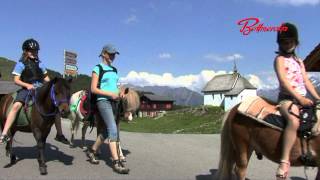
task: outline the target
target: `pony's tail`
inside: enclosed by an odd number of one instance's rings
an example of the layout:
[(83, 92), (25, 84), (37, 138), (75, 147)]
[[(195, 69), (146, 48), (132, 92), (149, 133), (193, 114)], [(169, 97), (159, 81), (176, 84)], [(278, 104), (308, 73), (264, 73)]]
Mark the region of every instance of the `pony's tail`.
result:
[(224, 123), (222, 129), (221, 136), (220, 157), (218, 170), (214, 178), (216, 180), (227, 180), (232, 179), (232, 176), (235, 164), (235, 159), (234, 154), (235, 156), (235, 151), (232, 143), (231, 134), (231, 122), (234, 116), (237, 111), (237, 106), (230, 110), (225, 113), (224, 119)]

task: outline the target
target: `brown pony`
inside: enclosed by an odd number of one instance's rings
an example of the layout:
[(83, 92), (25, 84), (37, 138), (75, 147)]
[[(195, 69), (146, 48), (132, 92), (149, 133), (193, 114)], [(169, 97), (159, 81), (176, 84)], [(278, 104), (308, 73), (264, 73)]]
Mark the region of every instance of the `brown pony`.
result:
[[(223, 180), (227, 180), (232, 179), (234, 171), (238, 179), (245, 180), (248, 163), (253, 151), (260, 153), (271, 161), (278, 163), (281, 157), (282, 135), (281, 131), (259, 123), (252, 118), (242, 114), (238, 110), (239, 104), (226, 113), (225, 120), (221, 134), (221, 143), (219, 167), (214, 179)], [(300, 158), (302, 154), (301, 143), (300, 138), (297, 138), (290, 155), (290, 162), (292, 166), (303, 166), (303, 162)], [(313, 136), (309, 141), (310, 149), (312, 153), (312, 159), (315, 161), (319, 160), (320, 150), (320, 136)], [(275, 178), (276, 169), (273, 173)]]
[[(27, 116), (28, 125), (24, 126), (17, 126), (17, 123), (14, 123), (10, 131), (11, 140), (6, 144), (6, 153), (10, 158), (10, 163), (14, 164), (16, 160), (16, 156), (12, 152), (12, 144), (14, 136), (17, 131), (28, 132), (32, 132), (34, 136), (37, 143), (38, 152), (39, 154), (38, 159), (40, 174), (45, 176), (47, 173), (47, 167), (45, 163), (44, 150), (45, 150), (46, 140), (51, 128), (55, 121), (57, 115), (59, 114), (63, 117), (67, 117), (69, 113), (70, 84), (71, 80), (67, 81), (61, 78), (54, 78), (54, 79), (35, 90), (32, 96), (33, 98), (32, 110), (31, 111), (31, 117)], [(0, 104), (0, 119), (1, 129), (3, 129), (5, 121), (7, 117), (8, 109), (13, 102), (12, 94), (8, 94), (1, 99)]]

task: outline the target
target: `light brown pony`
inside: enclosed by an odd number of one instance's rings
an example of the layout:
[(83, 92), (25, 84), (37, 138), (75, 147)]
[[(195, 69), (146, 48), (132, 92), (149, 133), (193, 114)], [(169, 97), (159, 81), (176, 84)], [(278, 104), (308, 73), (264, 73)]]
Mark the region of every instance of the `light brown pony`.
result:
[[(130, 119), (131, 121), (130, 116), (135, 113), (140, 106), (140, 98), (137, 92), (131, 88), (127, 88), (121, 87), (119, 92), (124, 92), (124, 97), (120, 99), (117, 109), (114, 113), (117, 127), (119, 133), (120, 125), (120, 116), (122, 116), (125, 120), (129, 121)], [(71, 121), (71, 133), (70, 146), (74, 148), (74, 137), (79, 127), (80, 122), (83, 122), (83, 126), (82, 129), (82, 138), (80, 146), (82, 148), (86, 148), (85, 139), (86, 132), (89, 125), (89, 122), (84, 122), (83, 121), (84, 118), (80, 111), (79, 102), (79, 101), (86, 93), (85, 89), (77, 92), (72, 95), (70, 100), (70, 104), (76, 106), (71, 112), (69, 118)], [(100, 116), (96, 114), (95, 117), (97, 121), (95, 122), (97, 129), (98, 135), (103, 131), (105, 126)]]
[[(225, 116), (225, 120), (221, 134), (221, 143), (219, 167), (214, 179), (221, 180), (227, 180), (232, 179), (234, 172), (238, 180), (245, 180), (249, 160), (253, 152), (254, 151), (258, 152), (270, 160), (277, 163), (280, 161), (282, 141), (282, 135), (281, 131), (268, 127), (258, 122), (253, 119), (238, 112), (239, 105), (235, 105)], [(300, 158), (302, 152), (300, 138), (297, 138), (290, 155), (290, 160), (291, 166), (303, 166), (302, 162)], [(320, 136), (314, 136), (309, 141), (312, 156), (315, 161), (319, 160), (320, 150)], [(270, 179), (274, 179), (276, 171), (275, 169), (274, 174), (270, 174)]]

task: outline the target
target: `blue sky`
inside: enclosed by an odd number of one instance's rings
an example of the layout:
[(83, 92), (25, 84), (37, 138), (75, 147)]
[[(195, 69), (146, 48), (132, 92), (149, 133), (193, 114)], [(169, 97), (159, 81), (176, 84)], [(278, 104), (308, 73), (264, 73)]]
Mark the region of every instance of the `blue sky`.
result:
[(129, 1), (115, 0), (67, 1), (57, 0), (53, 1), (37, 0), (20, 1), (16, 0), (2, 1), (0, 15), (1, 32), (0, 55), (13, 60), (18, 60), (21, 54), (21, 43), (26, 39), (32, 37), (39, 41), (41, 47), (40, 56), (48, 68), (63, 72), (63, 50), (67, 49), (78, 53), (78, 65), (80, 73), (89, 75), (94, 65), (100, 62), (98, 55), (104, 44), (111, 43), (118, 47), (120, 53), (114, 64), (118, 69), (123, 83), (127, 82), (139, 85), (158, 85), (183, 86), (199, 91), (205, 83), (218, 73), (230, 72), (233, 68), (233, 60), (236, 60), (238, 69), (242, 75), (246, 76), (251, 82), (261, 88), (274, 85), (275, 81), (273, 67), (274, 52), (277, 48), (275, 32), (253, 32), (247, 36), (242, 35), (239, 31), (241, 27), (236, 24), (239, 20), (250, 17), (257, 17), (266, 26), (278, 26), (283, 22), (289, 21), (295, 23), (299, 29), (301, 45), (298, 50), (299, 56), (303, 58), (319, 43), (320, 26), (318, 23), (320, 0), (197, 0), (165, 0), (157, 1), (137, 0)]

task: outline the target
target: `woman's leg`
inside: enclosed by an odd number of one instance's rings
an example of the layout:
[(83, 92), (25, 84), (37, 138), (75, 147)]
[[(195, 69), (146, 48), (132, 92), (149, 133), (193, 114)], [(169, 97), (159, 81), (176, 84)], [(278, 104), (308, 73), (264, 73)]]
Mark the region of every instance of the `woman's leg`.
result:
[[(285, 129), (284, 128), (283, 136), (282, 149), (281, 160), (277, 174), (281, 174), (285, 177), (287, 176), (288, 170), (290, 166), (289, 159), (290, 161), (290, 153), (293, 146), (296, 140), (297, 134), (297, 130), (299, 126), (299, 118), (289, 113), (289, 109), (292, 103), (293, 102), (288, 101), (285, 103), (281, 104), (280, 110), (281, 114), (285, 117), (287, 121), (287, 125)], [(297, 106), (298, 105), (293, 104), (290, 111), (295, 114), (299, 116), (299, 110)]]
[(105, 123), (105, 124), (107, 127), (107, 136), (109, 147), (113, 161), (113, 167), (114, 171), (115, 171), (122, 174), (127, 174), (129, 171), (129, 169), (123, 167), (120, 162), (119, 159), (120, 159), (118, 155), (117, 146), (116, 142), (118, 141), (118, 136), (117, 127), (115, 122), (115, 118), (113, 112), (112, 107), (109, 101), (106, 101), (102, 100), (97, 103), (98, 108), (102, 118)]

